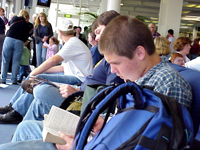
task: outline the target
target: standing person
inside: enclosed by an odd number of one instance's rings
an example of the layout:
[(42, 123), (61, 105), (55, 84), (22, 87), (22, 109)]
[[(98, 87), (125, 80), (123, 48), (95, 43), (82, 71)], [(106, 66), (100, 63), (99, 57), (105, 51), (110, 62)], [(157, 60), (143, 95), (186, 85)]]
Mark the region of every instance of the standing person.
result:
[[(36, 67), (36, 63), (37, 65), (36, 60), (36, 46), (34, 34), (33, 33), (31, 37), (32, 39), (33, 45), (32, 50), (33, 48), (33, 55), (32, 59), (31, 64), (32, 65)], [(38, 15), (37, 13), (36, 13), (32, 15), (33, 25), (34, 26), (35, 25), (35, 21)]]
[(174, 30), (173, 29), (169, 29), (168, 31), (167, 38), (170, 43), (171, 53), (175, 52), (174, 51), (173, 46), (173, 44), (175, 40), (174, 34)]
[(8, 23), (8, 20), (5, 16), (5, 12), (3, 8), (1, 6), (0, 8), (0, 16), (3, 20), (5, 25)]
[(190, 60), (187, 56), (190, 52), (191, 46), (191, 42), (190, 38), (186, 37), (181, 37), (177, 38), (174, 42), (173, 47), (175, 51), (176, 52), (181, 54), (184, 58), (185, 63), (190, 61)]
[(156, 30), (157, 29), (155, 24), (154, 23), (150, 23), (148, 26), (149, 30), (150, 30), (153, 37), (153, 39), (154, 39), (159, 36), (160, 36), (160, 32), (159, 34)]
[(83, 34), (81, 34), (82, 29), (79, 25), (76, 29), (76, 33), (75, 31), (74, 36), (75, 36), (80, 39), (84, 44), (85, 42), (86, 47), (87, 45), (87, 41), (84, 37)]
[(43, 47), (46, 47), (47, 49), (46, 59), (48, 59), (56, 54), (58, 49), (59, 41), (56, 39), (58, 38), (56, 38), (52, 36), (53, 37), (50, 37), (49, 41), (49, 45), (46, 41), (43, 45)]
[(21, 83), (23, 79), (24, 75), (26, 77), (29, 75), (30, 71), (30, 66), (29, 68), (31, 54), (30, 51), (27, 46), (28, 44), (28, 39), (24, 44), (23, 50), (20, 63), (19, 75), (18, 80), (17, 82)]
[(41, 12), (36, 19), (34, 27), (35, 29), (34, 28), (34, 33), (36, 44), (36, 54), (37, 66), (38, 66), (43, 62), (46, 60), (46, 56), (47, 48), (43, 47), (42, 46), (44, 42), (47, 42), (48, 43), (50, 37), (53, 36), (53, 32), (51, 24), (48, 22), (46, 14), (43, 12)]
[(1, 76), (1, 83), (2, 83), (6, 84), (7, 72), (8, 72), (9, 64), (11, 58), (12, 56), (12, 76), (11, 81), (12, 79), (12, 84), (17, 84), (17, 76), (19, 69), (19, 65), (23, 48), (24, 42), (27, 41), (29, 34), (29, 24), (28, 26), (29, 18), (29, 14), (27, 10), (23, 9), (19, 12), (18, 16), (14, 16), (10, 22), (9, 23), (10, 28), (8, 32), (6, 33), (6, 37), (3, 46), (3, 51), (2, 55), (3, 55), (2, 61)]
[(3, 44), (5, 37), (5, 24), (4, 20), (2, 16), (3, 13), (4, 15), (4, 10), (1, 6), (0, 9), (0, 69), (1, 71), (1, 66), (2, 56), (2, 52)]

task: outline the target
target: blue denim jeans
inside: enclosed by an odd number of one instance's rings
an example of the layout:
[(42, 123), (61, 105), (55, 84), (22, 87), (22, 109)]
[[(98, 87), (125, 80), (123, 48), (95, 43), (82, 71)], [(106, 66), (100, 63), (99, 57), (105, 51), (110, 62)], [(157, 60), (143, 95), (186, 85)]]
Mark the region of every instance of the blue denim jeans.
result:
[(3, 45), (2, 60), (1, 76), (1, 80), (2, 82), (6, 82), (7, 74), (9, 67), (9, 63), (12, 57), (12, 76), (11, 78), (12, 82), (17, 82), (17, 76), (19, 69), (19, 65), (23, 49), (24, 42), (20, 40), (15, 39), (10, 37), (6, 37)]
[(0, 69), (1, 71), (1, 67), (2, 57), (2, 53), (3, 45), (5, 37), (5, 34), (0, 34)]
[(45, 142), (42, 141), (44, 140), (32, 140), (30, 141), (26, 141), (16, 142), (8, 143), (0, 145), (0, 149), (3, 150), (57, 150), (57, 149), (54, 144)]
[[(43, 120), (43, 115), (48, 113), (52, 105), (58, 106), (58, 108), (65, 98), (62, 97), (59, 91), (59, 89), (51, 85), (44, 83), (43, 84), (37, 85), (34, 89), (34, 96), (31, 94), (24, 92), (24, 90), (20, 87), (11, 100), (12, 105), (13, 109), (14, 109), (23, 116), (24, 116), (24, 120)], [(79, 79), (73, 76), (69, 76), (57, 74), (40, 74), (42, 75), (37, 75), (38, 77), (47, 79), (48, 80), (54, 82), (58, 81), (60, 83), (64, 83), (72, 85), (76, 84), (80, 84), (81, 82)]]
[(22, 121), (17, 127), (12, 139), (12, 142), (17, 142), (21, 141), (34, 140), (42, 139), (43, 122), (42, 121), (30, 120), (25, 120), (27, 121)]
[(38, 66), (46, 60), (46, 58), (47, 48), (43, 47), (45, 48), (42, 47), (43, 43), (44, 42), (40, 42), (36, 44), (36, 54), (37, 66)]
[(27, 77), (28, 77), (28, 76), (31, 71), (29, 65), (20, 65), (19, 71), (19, 75), (18, 80), (22, 81), (24, 76)]

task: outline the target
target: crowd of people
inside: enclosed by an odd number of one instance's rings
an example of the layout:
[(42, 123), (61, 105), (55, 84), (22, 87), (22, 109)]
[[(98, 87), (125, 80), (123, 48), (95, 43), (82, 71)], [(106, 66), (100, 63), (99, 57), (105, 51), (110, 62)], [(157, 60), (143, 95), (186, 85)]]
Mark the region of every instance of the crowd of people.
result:
[[(59, 42), (53, 35), (51, 24), (47, 20), (46, 14), (40, 13), (36, 18), (34, 26), (34, 35), (36, 47), (37, 68), (28, 75), (35, 76), (46, 79), (50, 81), (56, 82), (60, 85), (60, 89), (54, 86), (46, 83), (40, 84), (34, 87), (33, 94), (27, 93), (20, 87), (13, 97), (8, 105), (4, 107), (0, 107), (0, 123), (20, 123), (16, 130), (11, 143), (0, 145), (0, 149), (8, 149), (14, 147), (17, 149), (59, 149), (70, 149), (72, 145), (74, 137), (60, 132), (59, 135), (68, 144), (62, 145), (42, 142), (42, 133), (44, 114), (48, 114), (52, 105), (58, 106), (71, 94), (79, 90), (84, 91), (86, 85), (93, 84), (105, 84), (116, 83), (120, 84), (129, 80), (135, 82), (141, 86), (145, 85), (154, 87), (154, 91), (167, 95), (175, 99), (188, 110), (190, 110), (192, 101), (192, 94), (190, 85), (184, 80), (182, 76), (169, 65), (169, 60), (173, 63), (191, 68), (192, 64), (186, 64), (200, 58), (199, 57), (190, 61), (187, 56), (190, 52), (191, 44), (191, 40), (186, 37), (180, 37), (175, 40), (172, 29), (168, 30), (168, 37), (162, 37), (156, 30), (156, 25), (152, 23), (147, 27), (144, 23), (131, 16), (121, 15), (113, 10), (102, 13), (92, 24), (91, 30), (88, 34), (88, 42), (92, 45), (90, 51), (82, 39), (80, 34), (81, 28), (77, 27), (75, 34), (73, 24), (69, 19), (63, 19), (57, 26), (59, 38), (65, 43), (57, 54), (55, 50)], [(20, 41), (21, 54), (23, 49), (23, 43), (27, 41), (29, 30), (27, 23), (29, 19), (29, 15), (22, 14), (21, 18), (19, 14), (11, 20), (11, 23), (15, 21), (14, 18), (20, 18), (27, 28), (27, 33), (20, 40), (12, 38), (13, 42)], [(104, 122), (104, 118), (100, 116), (92, 129), (96, 133), (100, 130)], [(6, 82), (6, 69), (4, 63), (10, 59), (5, 60), (3, 52), (3, 57), (1, 83)], [(13, 84), (17, 81), (16, 76), (18, 71), (16, 68), (12, 78)], [(20, 58), (18, 58), (18, 63), (14, 64), (19, 66)], [(11, 37), (6, 35), (5, 41)], [(4, 41), (3, 51), (6, 45)], [(15, 56), (13, 59), (16, 61)]]

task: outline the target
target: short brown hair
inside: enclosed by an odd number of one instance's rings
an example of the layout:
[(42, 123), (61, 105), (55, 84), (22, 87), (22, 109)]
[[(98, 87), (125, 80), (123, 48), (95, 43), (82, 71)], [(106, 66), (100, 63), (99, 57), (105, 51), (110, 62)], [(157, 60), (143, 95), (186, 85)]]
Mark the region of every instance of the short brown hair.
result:
[(105, 26), (114, 18), (119, 15), (121, 15), (119, 13), (113, 10), (109, 10), (111, 11), (107, 11), (103, 13), (94, 21), (94, 25), (92, 25), (92, 29), (93, 33), (94, 31), (97, 27), (97, 26), (101, 25), (105, 25)]
[(73, 30), (69, 31), (62, 31), (60, 30), (64, 36), (69, 36), (74, 35), (74, 31)]
[(173, 53), (171, 56), (170, 61), (171, 59), (171, 62), (175, 60), (177, 56), (178, 57), (185, 58), (179, 53)]
[(187, 37), (181, 37), (177, 38), (174, 42), (173, 47), (175, 51), (179, 51), (183, 50), (184, 46), (188, 44), (191, 44), (191, 39)]
[(95, 41), (96, 36), (94, 32), (93, 33), (91, 29), (88, 33), (88, 35), (89, 33), (93, 40), (94, 39)]
[(4, 10), (1, 6), (0, 8), (0, 11), (3, 11), (4, 13)]
[(131, 16), (120, 15), (115, 18), (107, 25), (102, 34), (99, 43), (99, 49), (100, 53), (108, 52), (111, 53), (113, 52), (120, 56), (124, 56), (130, 59), (134, 58), (133, 57), (133, 53), (138, 46), (143, 46), (146, 50), (149, 55), (152, 55), (155, 51), (155, 47), (154, 45), (152, 36), (150, 31), (144, 23), (135, 18)]
[(166, 37), (160, 36), (158, 38), (157, 36), (154, 40), (155, 48), (157, 54), (161, 56), (164, 55), (165, 56), (169, 54), (170, 54), (171, 50), (170, 47), (170, 43)]

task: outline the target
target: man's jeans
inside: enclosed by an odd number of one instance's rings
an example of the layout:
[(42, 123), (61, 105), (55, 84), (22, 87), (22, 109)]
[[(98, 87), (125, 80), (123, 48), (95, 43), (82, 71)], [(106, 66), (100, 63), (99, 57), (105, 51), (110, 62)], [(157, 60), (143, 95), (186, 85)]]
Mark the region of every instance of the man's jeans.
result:
[(12, 142), (17, 142), (21, 141), (34, 140), (42, 139), (43, 122), (42, 121), (30, 120), (25, 120), (27, 121), (22, 121), (17, 127), (13, 137), (12, 140)]
[(42, 48), (43, 42), (40, 42), (36, 44), (36, 54), (37, 66), (38, 66), (46, 60), (46, 58), (47, 48), (43, 47)]
[(30, 141), (26, 141), (16, 142), (8, 143), (0, 145), (0, 149), (3, 150), (57, 150), (57, 149), (53, 143), (42, 142), (44, 141), (42, 140), (32, 140)]
[(12, 57), (12, 76), (11, 78), (12, 82), (17, 82), (17, 76), (19, 69), (19, 65), (23, 49), (23, 41), (8, 37), (6, 37), (3, 45), (2, 60), (1, 76), (1, 80), (2, 82), (6, 82), (7, 74), (9, 67), (9, 63)]
[[(43, 84), (37, 85), (34, 89), (34, 97), (33, 95), (26, 92), (24, 94), (24, 90), (20, 87), (11, 100), (12, 105), (13, 109), (14, 109), (24, 117), (24, 120), (43, 120), (43, 116), (44, 114), (48, 114), (50, 109), (52, 105), (58, 106), (58, 108), (65, 98), (62, 97), (59, 91), (59, 89), (51, 85), (44, 83)], [(47, 79), (48, 80), (54, 82), (58, 81), (60, 83), (64, 83), (73, 85), (82, 83), (81, 82), (78, 78), (77, 78), (73, 76), (69, 76), (56, 74), (40, 74), (42, 75), (37, 75), (38, 77)]]

